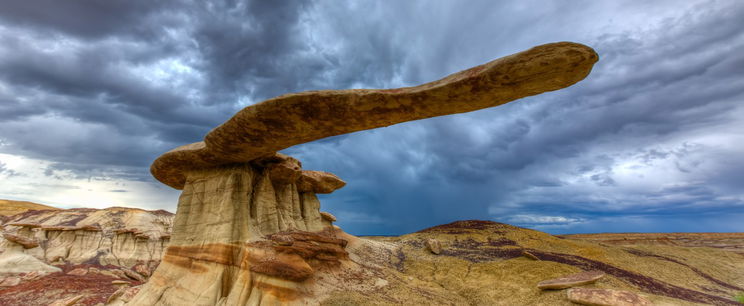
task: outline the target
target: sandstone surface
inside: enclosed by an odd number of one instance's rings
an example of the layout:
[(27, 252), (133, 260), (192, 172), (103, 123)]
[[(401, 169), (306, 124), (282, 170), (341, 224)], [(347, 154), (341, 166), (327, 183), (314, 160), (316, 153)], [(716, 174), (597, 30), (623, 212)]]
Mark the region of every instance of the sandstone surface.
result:
[(651, 302), (635, 293), (628, 291), (608, 289), (578, 288), (572, 288), (567, 291), (567, 296), (570, 301), (583, 305), (602, 306), (649, 306), (653, 305)]

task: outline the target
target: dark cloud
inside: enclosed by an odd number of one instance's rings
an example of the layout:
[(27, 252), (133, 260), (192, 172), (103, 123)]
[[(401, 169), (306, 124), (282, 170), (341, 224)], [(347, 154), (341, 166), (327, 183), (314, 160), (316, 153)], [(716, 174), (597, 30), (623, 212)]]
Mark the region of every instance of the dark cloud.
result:
[(324, 208), (339, 216), (339, 225), (355, 234), (397, 234), (459, 219), (494, 219), (552, 231), (589, 231), (603, 228), (623, 230), (622, 219), (632, 228), (654, 221), (665, 224), (647, 229), (683, 231), (682, 223), (702, 214), (713, 219), (743, 208), (742, 148), (735, 140), (742, 140), (743, 97), (744, 38), (741, 34), (744, 5), (734, 2), (703, 3), (667, 1), (649, 3), (581, 1), (569, 4), (478, 1), (460, 2), (229, 1), (71, 1), (28, 1), (4, 4), (0, 20), (0, 152), (47, 161), (44, 174), (52, 178), (152, 182), (147, 166), (160, 154), (176, 146), (195, 141), (244, 106), (285, 93), (316, 89), (383, 88), (415, 85), (543, 43), (566, 40), (586, 43), (597, 50), (601, 57), (590, 77), (570, 88), (488, 110), (421, 121), (325, 139), (285, 150), (301, 159), (306, 168), (335, 172), (349, 183), (345, 188), (322, 198)]
[[(156, 24), (163, 25), (168, 23), (162, 18), (172, 7), (167, 7), (165, 2), (155, 2), (143, 0), (113, 0), (109, 1), (79, 0), (64, 2), (49, 0), (40, 0), (36, 1), (9, 1), (3, 3), (3, 8), (0, 12), (0, 19), (13, 26), (36, 29), (54, 34), (71, 35), (88, 39), (95, 39), (112, 36), (146, 35), (153, 37), (158, 31), (160, 26), (152, 26)], [(170, 5), (176, 5), (181, 1), (170, 1)]]

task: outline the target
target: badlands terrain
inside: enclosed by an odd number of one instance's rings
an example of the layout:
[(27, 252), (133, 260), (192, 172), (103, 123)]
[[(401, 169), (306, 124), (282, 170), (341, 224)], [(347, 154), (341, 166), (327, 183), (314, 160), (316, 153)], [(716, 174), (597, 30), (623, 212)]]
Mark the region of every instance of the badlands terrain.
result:
[(569, 235), (561, 237), (497, 222), (470, 220), (441, 225), (397, 237), (354, 237), (333, 224), (337, 218), (322, 209), (317, 194), (329, 194), (347, 184), (333, 173), (303, 169), (300, 161), (277, 151), (305, 142), (416, 120), (480, 110), (573, 85), (586, 77), (600, 57), (588, 46), (567, 42), (540, 45), (451, 75), (437, 81), (406, 88), (309, 91), (279, 96), (244, 108), (198, 141), (163, 153), (149, 168), (155, 179), (181, 192), (175, 217), (171, 212), (123, 208), (62, 210), (13, 201), (3, 211), (0, 247), (0, 305), (469, 305), (700, 305), (739, 305), (734, 298), (744, 291), (744, 259), (740, 235), (690, 234)]
[[(540, 282), (583, 271), (595, 271), (605, 275), (594, 282), (579, 287), (621, 290), (634, 293), (643, 300), (656, 305), (740, 305), (732, 298), (744, 290), (744, 233), (703, 234), (692, 233), (658, 234), (591, 234), (554, 236), (541, 232), (495, 222), (470, 220), (441, 225), (397, 237), (354, 237), (338, 229), (332, 235), (344, 241), (342, 265), (321, 268), (310, 281), (322, 284), (323, 291), (301, 293), (313, 297), (310, 303), (325, 305), (385, 305), (390, 304), (425, 305), (574, 305), (568, 298), (568, 289), (542, 290), (537, 287)], [(27, 202), (0, 201), (0, 210), (13, 206), (17, 213), (3, 218), (0, 246), (0, 305), (84, 305), (121, 304), (132, 299), (157, 266), (168, 243), (174, 215), (165, 211), (148, 211), (131, 208), (85, 209), (58, 209)]]

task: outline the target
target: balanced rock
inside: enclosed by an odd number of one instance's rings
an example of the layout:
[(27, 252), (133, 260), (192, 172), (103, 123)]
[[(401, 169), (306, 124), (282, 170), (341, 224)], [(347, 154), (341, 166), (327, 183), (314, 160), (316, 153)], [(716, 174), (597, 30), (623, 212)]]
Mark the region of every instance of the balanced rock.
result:
[[(342, 233), (330, 224), (335, 217), (321, 214), (317, 193), (330, 193), (344, 186), (346, 182), (327, 172), (302, 170), (300, 161), (276, 152), (289, 147), (327, 137), (382, 127), (409, 121), (478, 110), (503, 104), (517, 99), (567, 87), (585, 78), (599, 57), (591, 48), (579, 44), (563, 42), (543, 45), (454, 74), (440, 80), (414, 87), (378, 90), (363, 89), (316, 91), (283, 95), (245, 108), (206, 135), (202, 141), (178, 147), (158, 157), (151, 166), (151, 172), (157, 180), (176, 189), (182, 189), (170, 242), (156, 271), (129, 304), (136, 305), (249, 305), (306, 304), (313, 287), (321, 283), (323, 273), (334, 274), (333, 270), (342, 268), (349, 258), (344, 250), (349, 240), (336, 238), (336, 234)], [(351, 241), (357, 238), (343, 233)]]
[(599, 279), (605, 276), (605, 273), (598, 271), (586, 271), (554, 279), (542, 281), (536, 286), (540, 289), (562, 289), (593, 283)]
[(425, 244), (428, 250), (432, 253), (437, 255), (441, 253), (442, 249), (441, 243), (438, 240), (430, 238), (425, 240)]
[(620, 290), (608, 289), (580, 288), (572, 288), (567, 291), (567, 297), (572, 302), (584, 305), (609, 306), (647, 306), (654, 305), (650, 301), (632, 292)]

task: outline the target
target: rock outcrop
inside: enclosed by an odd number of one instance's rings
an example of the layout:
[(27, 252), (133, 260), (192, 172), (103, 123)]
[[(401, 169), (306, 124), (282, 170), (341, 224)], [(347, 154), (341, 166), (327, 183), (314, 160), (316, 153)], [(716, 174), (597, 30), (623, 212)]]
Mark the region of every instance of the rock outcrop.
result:
[(8, 216), (5, 223), (0, 228), (0, 305), (95, 305), (106, 301), (121, 285), (112, 282), (122, 283), (127, 287), (141, 285), (156, 268), (169, 241), (174, 214), (164, 211), (147, 211), (139, 209), (117, 207), (105, 209), (46, 209), (47, 206), (39, 205), (44, 210), (24, 210), (19, 214)]
[(570, 86), (587, 76), (598, 57), (591, 48), (575, 43), (555, 43), (541, 46), (454, 74), (440, 80), (415, 87), (383, 90), (356, 90), (316, 91), (284, 95), (247, 107), (205, 136), (204, 141), (182, 146), (164, 154), (152, 162), (151, 171), (156, 179), (176, 189), (183, 189), (173, 227), (173, 237), (160, 265), (149, 281), (129, 303), (135, 305), (171, 304), (180, 305), (212, 305), (305, 304), (318, 289), (323, 273), (344, 267), (348, 257), (344, 248), (351, 237), (333, 227), (334, 216), (319, 211), (318, 193), (330, 193), (346, 184), (331, 173), (302, 170), (300, 161), (275, 152), (291, 146), (323, 138), (415, 120), (488, 108), (521, 98)]

